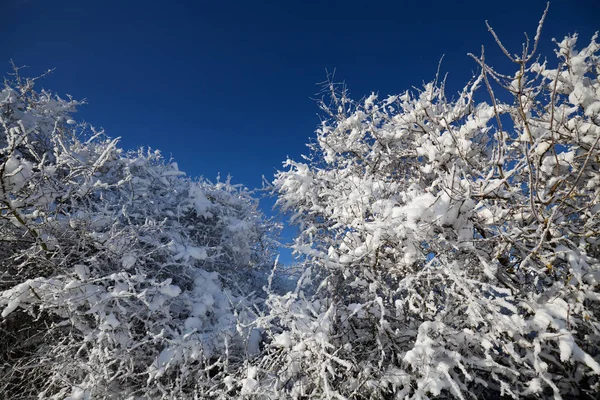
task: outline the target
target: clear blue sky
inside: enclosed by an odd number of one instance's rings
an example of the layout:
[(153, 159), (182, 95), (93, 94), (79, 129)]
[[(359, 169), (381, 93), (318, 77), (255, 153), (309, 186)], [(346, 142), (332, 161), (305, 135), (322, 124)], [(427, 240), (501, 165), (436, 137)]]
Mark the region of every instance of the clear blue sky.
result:
[[(507, 45), (517, 51), (526, 30), (532, 37), (546, 2), (537, 0), (473, 1), (186, 1), (0, 0), (0, 46), (5, 72), (9, 72), (9, 60), (30, 66), (27, 74), (34, 76), (52, 67), (56, 71), (42, 82), (43, 87), (89, 101), (79, 114), (94, 126), (104, 127), (110, 136), (121, 137), (124, 148), (144, 146), (160, 149), (166, 157), (173, 156), (183, 170), (193, 176), (202, 175), (212, 180), (219, 173), (252, 188), (260, 186), (262, 174), (270, 180), (287, 156), (298, 159), (318, 123), (318, 108), (313, 100), (326, 71), (336, 69), (336, 78), (346, 81), (355, 98), (377, 91), (383, 95), (399, 92), (433, 78), (441, 55), (445, 55), (441, 70), (449, 74), (450, 88), (458, 88), (476, 68), (466, 52), (478, 53), (482, 44), (487, 47), (488, 59), (503, 61), (484, 25), (487, 18)], [(600, 0), (557, 0), (552, 2), (543, 34), (543, 50), (549, 55), (552, 37), (561, 38), (568, 33), (579, 32), (585, 45), (595, 30), (600, 30)]]

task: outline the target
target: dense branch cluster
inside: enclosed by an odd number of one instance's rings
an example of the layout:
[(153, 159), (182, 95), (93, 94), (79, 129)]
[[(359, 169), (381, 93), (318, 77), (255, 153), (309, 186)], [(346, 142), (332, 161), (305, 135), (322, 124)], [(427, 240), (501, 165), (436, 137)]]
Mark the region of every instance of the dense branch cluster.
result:
[(576, 34), (558, 42), (554, 61), (535, 58), (543, 20), (534, 39), (513, 56), (490, 31), (516, 70), (504, 74), (486, 64), (485, 55), (472, 56), (481, 71), (453, 98), (446, 97), (445, 82), (438, 77), (418, 91), (353, 101), (343, 85), (327, 82), (321, 106), (324, 117), (304, 162), (288, 160), (273, 182), (279, 205), (300, 229), (293, 245), (303, 272), (290, 292), (271, 289), (279, 272), (272, 265), (275, 225), (261, 215), (247, 190), (226, 183), (187, 180), (174, 163), (165, 162), (158, 153), (144, 151), (124, 153), (112, 139), (70, 119), (78, 102), (33, 91), (32, 81), (8, 81), (0, 94), (0, 310), (0, 391), (16, 398), (258, 398), (327, 399), (528, 398), (593, 398), (600, 390), (600, 50), (597, 35), (578, 51)]
[[(600, 62), (596, 35), (584, 49), (575, 50), (576, 35), (557, 43), (558, 66), (534, 59), (535, 46), (527, 45), (519, 56), (506, 53), (517, 68), (514, 74), (502, 74), (485, 64), (484, 56), (474, 57), (482, 71), (452, 100), (445, 97), (443, 80), (426, 84), (421, 91), (379, 99), (375, 94), (357, 103), (349, 99), (344, 87), (328, 83), (329, 99), (321, 103), (325, 116), (306, 162), (287, 161), (288, 170), (278, 174), (275, 184), (280, 194), (279, 203), (301, 227), (293, 248), (305, 257), (312, 274), (293, 294), (268, 298), (274, 333), (271, 353), (260, 360), (258, 371), (265, 373), (257, 392), (297, 398), (424, 398), (440, 396), (466, 398), (595, 396), (600, 372), (599, 244), (600, 212)], [(489, 102), (476, 102), (478, 91), (489, 94)], [(513, 103), (500, 101), (509, 95)]]
[(273, 245), (268, 234), (276, 227), (262, 217), (248, 192), (227, 182), (214, 184), (187, 179), (174, 163), (165, 162), (158, 152), (142, 151), (126, 153), (116, 146), (118, 142), (69, 119), (78, 102), (60, 99), (47, 92), (36, 93), (32, 89), (32, 81), (8, 82), (0, 93), (2, 134), (0, 138), (1, 216), (0, 305), (3, 314), (0, 329), (0, 392), (11, 398), (125, 398), (132, 395), (146, 398), (175, 397), (211, 391), (211, 379), (226, 364), (239, 362), (245, 352), (244, 331), (236, 332), (238, 309), (252, 290), (260, 289), (260, 271), (270, 267)]

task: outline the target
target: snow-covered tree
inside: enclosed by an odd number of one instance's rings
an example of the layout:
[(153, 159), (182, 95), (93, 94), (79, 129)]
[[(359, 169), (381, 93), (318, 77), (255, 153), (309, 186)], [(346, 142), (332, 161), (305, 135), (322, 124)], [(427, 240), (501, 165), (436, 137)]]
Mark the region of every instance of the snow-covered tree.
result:
[(246, 331), (238, 325), (251, 292), (262, 287), (260, 275), (272, 264), (274, 224), (266, 220), (257, 209), (257, 202), (245, 188), (226, 183), (187, 179), (174, 162), (166, 162), (159, 153), (146, 150), (126, 152), (118, 147), (118, 141), (72, 119), (79, 102), (61, 98), (47, 91), (35, 92), (32, 80), (23, 80), (17, 75), (0, 89), (0, 393), (7, 398), (81, 399), (102, 398), (205, 398), (227, 392), (226, 373), (246, 356)]
[(516, 70), (502, 74), (485, 63), (484, 53), (473, 57), (481, 71), (453, 98), (446, 97), (444, 80), (437, 78), (420, 90), (382, 98), (375, 94), (355, 103), (344, 87), (330, 83), (321, 105), (325, 116), (304, 162), (288, 160), (275, 180), (280, 205), (300, 227), (293, 249), (305, 258), (306, 271), (294, 291), (282, 296), (271, 294), (267, 301), (269, 311), (258, 320), (270, 338), (262, 355), (248, 369), (239, 391), (269, 398), (364, 399), (368, 398), (423, 399), (440, 396), (461, 398), (592, 397), (598, 395), (600, 367), (600, 248), (600, 48), (596, 34), (588, 45), (576, 50), (577, 35), (557, 41), (556, 59), (542, 62), (535, 55), (541, 32), (543, 17), (533, 41), (525, 43), (521, 54), (513, 55), (493, 36)]

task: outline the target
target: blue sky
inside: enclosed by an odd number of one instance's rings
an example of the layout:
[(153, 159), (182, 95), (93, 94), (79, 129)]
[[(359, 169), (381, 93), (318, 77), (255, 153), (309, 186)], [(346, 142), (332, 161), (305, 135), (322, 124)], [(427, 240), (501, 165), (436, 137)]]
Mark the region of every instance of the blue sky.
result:
[[(434, 78), (440, 56), (445, 55), (441, 70), (449, 74), (450, 89), (456, 89), (469, 78), (477, 66), (465, 55), (486, 46), (487, 59), (494, 65), (507, 65), (484, 25), (487, 18), (508, 47), (518, 51), (525, 30), (532, 36), (546, 2), (537, 0), (465, 1), (185, 1), (0, 0), (0, 45), (4, 67), (1, 72), (9, 72), (9, 59), (30, 67), (27, 74), (34, 76), (52, 67), (56, 71), (40, 84), (57, 92), (89, 101), (78, 115), (114, 137), (121, 136), (124, 148), (144, 146), (160, 149), (167, 158), (172, 155), (186, 173), (214, 180), (218, 172), (252, 188), (261, 186), (262, 175), (270, 180), (287, 156), (298, 159), (319, 121), (314, 99), (327, 70), (336, 70), (336, 78), (347, 83), (354, 97), (361, 97), (374, 91), (384, 95), (396, 93)], [(552, 48), (551, 38), (578, 31), (585, 45), (595, 30), (600, 30), (600, 0), (557, 0), (552, 2), (542, 37), (541, 51), (548, 56)]]

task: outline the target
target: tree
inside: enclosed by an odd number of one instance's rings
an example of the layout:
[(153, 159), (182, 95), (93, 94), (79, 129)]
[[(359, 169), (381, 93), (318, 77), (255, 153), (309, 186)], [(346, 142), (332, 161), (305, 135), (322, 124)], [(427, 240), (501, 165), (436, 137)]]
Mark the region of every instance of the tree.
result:
[(110, 139), (102, 132), (71, 119), (79, 102), (34, 89), (34, 80), (21, 79), (16, 68), (14, 79), (7, 81), (0, 93), (0, 356), (0, 393), (11, 398), (87, 399), (92, 398), (167, 398), (208, 397), (228, 391), (223, 381), (229, 368), (245, 359), (247, 330), (238, 325), (244, 314), (242, 305), (253, 304), (251, 291), (261, 287), (263, 271), (271, 266), (276, 226), (258, 211), (257, 202), (245, 188), (226, 183), (187, 179), (174, 162), (166, 162), (159, 153), (146, 150), (126, 152), (118, 147), (118, 139)]
[[(372, 398), (423, 399), (431, 397), (477, 398), (595, 396), (600, 388), (599, 234), (600, 230), (600, 47), (595, 34), (588, 46), (576, 51), (576, 34), (556, 43), (556, 65), (534, 58), (541, 33), (543, 17), (533, 41), (527, 41), (521, 54), (511, 55), (490, 28), (501, 50), (513, 63), (517, 72), (502, 74), (486, 64), (484, 53), (473, 57), (481, 70), (453, 100), (445, 96), (445, 80), (436, 79), (419, 90), (381, 99), (375, 94), (359, 102), (351, 100), (345, 87), (328, 81), (321, 107), (325, 115), (304, 162), (288, 160), (274, 182), (281, 206), (300, 227), (293, 249), (304, 257), (306, 270), (295, 291), (282, 296), (273, 294), (266, 300), (270, 311), (257, 320), (270, 336), (270, 343), (248, 371), (240, 391), (268, 398)], [(487, 92), (489, 101), (475, 101)], [(513, 103), (499, 100), (508, 95)]]

